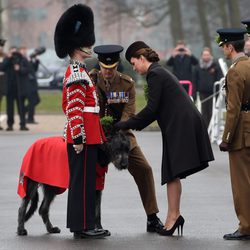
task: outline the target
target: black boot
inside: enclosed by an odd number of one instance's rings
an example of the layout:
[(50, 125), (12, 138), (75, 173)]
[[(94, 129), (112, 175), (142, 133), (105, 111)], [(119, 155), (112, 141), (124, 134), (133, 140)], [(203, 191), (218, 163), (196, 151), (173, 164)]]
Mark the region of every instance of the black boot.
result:
[[(95, 211), (95, 226), (97, 230), (103, 230), (103, 228), (101, 222), (101, 202), (102, 194), (102, 190), (96, 190), (96, 194)], [(109, 230), (104, 230), (106, 234), (106, 236), (110, 236), (111, 234)]]
[(102, 191), (100, 190), (96, 190), (96, 195), (95, 210), (95, 224), (96, 228), (101, 229), (102, 229), (101, 220), (101, 203)]
[(147, 225), (147, 232), (157, 232), (163, 228), (164, 227), (162, 222), (161, 221), (156, 215), (157, 214), (152, 214), (154, 215), (150, 215), (148, 216)]
[(222, 237), (226, 240), (250, 240), (250, 235), (248, 235), (240, 233), (239, 229), (238, 231), (237, 229), (234, 233), (226, 234)]
[(108, 236), (105, 231), (106, 230), (98, 229), (100, 230), (96, 229), (91, 229), (93, 230), (87, 230), (75, 232), (74, 231), (73, 235), (75, 239), (90, 238), (90, 239), (93, 238), (91, 239), (106, 238), (104, 237)]

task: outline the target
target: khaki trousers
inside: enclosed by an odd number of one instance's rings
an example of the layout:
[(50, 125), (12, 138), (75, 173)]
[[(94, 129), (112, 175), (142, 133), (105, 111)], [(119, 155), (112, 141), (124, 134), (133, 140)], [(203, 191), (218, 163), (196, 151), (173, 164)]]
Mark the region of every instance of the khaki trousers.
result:
[(146, 214), (148, 215), (159, 212), (156, 199), (154, 181), (152, 169), (146, 159), (141, 150), (139, 146), (136, 146), (130, 151), (129, 156), (129, 163), (128, 170), (133, 177), (138, 187), (141, 198)]
[(239, 230), (241, 233), (250, 235), (250, 148), (245, 148), (235, 151), (229, 152), (230, 171), (231, 177), (231, 181), (233, 197), (235, 210), (239, 221)]

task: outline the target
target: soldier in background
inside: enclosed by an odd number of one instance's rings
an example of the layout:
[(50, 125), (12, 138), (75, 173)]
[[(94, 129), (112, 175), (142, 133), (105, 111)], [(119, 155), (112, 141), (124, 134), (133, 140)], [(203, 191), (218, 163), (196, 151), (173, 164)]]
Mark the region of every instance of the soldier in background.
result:
[(250, 39), (248, 38), (245, 42), (244, 51), (247, 56), (250, 57)]
[[(116, 122), (122, 120), (123, 122), (135, 114), (135, 83), (131, 77), (121, 73), (117, 70), (120, 58), (120, 53), (123, 49), (123, 47), (118, 45), (102, 45), (94, 48), (94, 52), (98, 55), (100, 70), (94, 69), (89, 73), (95, 82), (96, 82), (100, 106), (100, 116), (110, 115), (114, 118)], [(164, 226), (156, 214), (159, 212), (156, 199), (154, 181), (152, 169), (142, 152), (138, 144), (134, 135), (131, 130), (127, 130), (126, 133), (130, 140), (131, 147), (130, 148), (128, 170), (133, 177), (138, 187), (143, 205), (147, 216), (147, 232), (155, 232)]]
[[(5, 93), (5, 75), (3, 71), (0, 71), (0, 117), (2, 113), (2, 100), (3, 96)], [(6, 56), (6, 55), (3, 50), (4, 48), (4, 47), (6, 40), (2, 39), (0, 39), (0, 63), (2, 63), (4, 59)], [(0, 122), (0, 130), (4, 129), (1, 126), (1, 120)]]
[(232, 64), (227, 73), (225, 82), (226, 98), (226, 117), (224, 131), (221, 144), (219, 146), (221, 151), (228, 151), (229, 156), (231, 183), (235, 210), (237, 216), (239, 221), (239, 226), (235, 232), (223, 235), (225, 240), (250, 240), (250, 199), (249, 201), (250, 193), (250, 122), (250, 63), (249, 59), (244, 53), (244, 35), (247, 31), (244, 29), (234, 29), (227, 28), (216, 30), (219, 35), (217, 41), (222, 48), (226, 59), (232, 60)]
[[(245, 42), (244, 51), (247, 56), (250, 57), (250, 38), (248, 37), (248, 38)], [(246, 29), (246, 31), (248, 34), (249, 37), (250, 35), (250, 19), (246, 20), (244, 20), (241, 22), (244, 26), (245, 24)]]

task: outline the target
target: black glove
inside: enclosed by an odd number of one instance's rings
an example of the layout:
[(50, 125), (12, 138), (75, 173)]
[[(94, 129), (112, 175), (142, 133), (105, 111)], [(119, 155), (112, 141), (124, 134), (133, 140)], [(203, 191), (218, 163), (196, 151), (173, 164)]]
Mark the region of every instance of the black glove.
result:
[(124, 130), (129, 129), (128, 123), (125, 121), (120, 121), (116, 123), (115, 122), (114, 127), (117, 129), (123, 129)]
[(228, 143), (222, 142), (221, 142), (219, 146), (220, 150), (221, 151), (225, 152), (228, 151), (229, 147)]

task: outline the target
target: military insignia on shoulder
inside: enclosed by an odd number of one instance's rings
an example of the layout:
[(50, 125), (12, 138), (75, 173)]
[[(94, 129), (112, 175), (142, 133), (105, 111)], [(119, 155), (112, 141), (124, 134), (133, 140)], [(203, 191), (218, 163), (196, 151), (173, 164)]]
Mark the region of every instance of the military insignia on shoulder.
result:
[(133, 83), (134, 82), (132, 78), (129, 76), (124, 74), (120, 74), (120, 77), (125, 80), (131, 83)]
[(73, 84), (77, 83), (84, 84), (88, 84), (91, 88), (93, 85), (92, 81), (87, 73), (84, 69), (82, 71), (80, 67), (80, 66), (76, 64), (72, 64), (71, 66), (70, 64), (71, 69), (71, 73), (67, 79), (66, 80), (66, 85), (67, 87)]
[(109, 104), (128, 103), (129, 99), (129, 92), (108, 92), (106, 95), (107, 99), (107, 103)]

